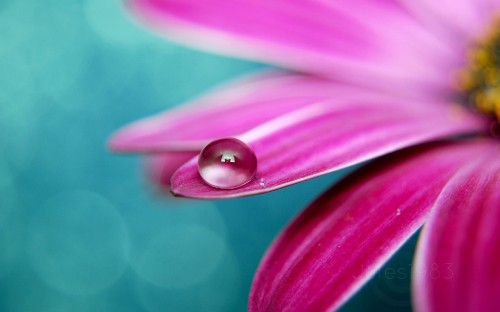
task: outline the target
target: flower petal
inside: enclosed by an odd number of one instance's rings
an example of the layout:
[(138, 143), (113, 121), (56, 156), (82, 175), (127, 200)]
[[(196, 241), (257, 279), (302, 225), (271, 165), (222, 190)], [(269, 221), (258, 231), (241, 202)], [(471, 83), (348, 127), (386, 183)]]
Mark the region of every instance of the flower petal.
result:
[(383, 101), (378, 102), (350, 101), (332, 103), (328, 101), (305, 107), (264, 124), (238, 137), (252, 147), (257, 157), (258, 167), (256, 178), (240, 188), (229, 190), (223, 190), (212, 188), (203, 181), (198, 173), (197, 160), (193, 159), (180, 168), (172, 177), (172, 192), (176, 195), (199, 198), (222, 198), (244, 196), (267, 192), (356, 164), (412, 145), (440, 138), (467, 132), (486, 131), (488, 124), (480, 117), (473, 114), (457, 105), (447, 105), (443, 103), (419, 103)]
[(449, 70), (455, 66), (462, 56), (455, 46), (451, 48), (425, 29), (395, 1), (381, 0), (372, 1), (364, 0), (350, 1), (347, 7), (343, 1), (289, 1), (283, 0), (263, 1), (241, 0), (130, 0), (130, 7), (144, 22), (166, 34), (168, 38), (209, 50), (271, 63), (286, 67), (386, 90), (392, 92), (410, 92), (415, 95), (424, 95), (423, 89), (449, 87)]
[(410, 10), (432, 28), (438, 31), (452, 35), (452, 33), (465, 43), (464, 37), (473, 38), (485, 31), (485, 27), (491, 22), (492, 12), (498, 10), (499, 5), (493, 1), (485, 0), (474, 1), (466, 0), (444, 0), (440, 1), (426, 0), (421, 0), (417, 1), (411, 0), (399, 0)]
[(420, 237), (413, 274), (415, 303), (419, 311), (500, 311), (500, 272), (499, 268), (500, 258), (500, 168), (498, 157), (500, 150), (498, 142), (493, 141), (489, 151), (469, 166), (459, 171), (446, 186), (435, 205), (429, 221), (426, 225)]
[(340, 85), (318, 78), (276, 71), (269, 71), (262, 73), (254, 74), (245, 79), (228, 85), (192, 103), (156, 116), (145, 119), (128, 126), (114, 134), (110, 141), (110, 147), (117, 151), (154, 152), (195, 150), (199, 151), (211, 140), (226, 136), (235, 136), (251, 129), (267, 121), (280, 116), (290, 111), (304, 107), (312, 103), (329, 98), (340, 100), (356, 97), (356, 98), (371, 97), (383, 98), (384, 96), (357, 88)]
[(283, 231), (267, 252), (257, 272), (249, 299), (250, 311), (329, 311), (337, 308), (351, 296), (421, 225), (442, 188), (451, 176), (464, 164), (475, 158), (482, 151), (482, 143), (474, 142), (462, 143), (434, 144), (417, 147), (388, 156), (375, 161), (351, 175), (332, 188), (310, 206)]
[(173, 152), (147, 156), (146, 165), (146, 170), (147, 174), (154, 183), (161, 187), (170, 187), (170, 180), (175, 171), (182, 165), (188, 161), (192, 158), (198, 155), (199, 152), (193, 151), (188, 151), (186, 152)]

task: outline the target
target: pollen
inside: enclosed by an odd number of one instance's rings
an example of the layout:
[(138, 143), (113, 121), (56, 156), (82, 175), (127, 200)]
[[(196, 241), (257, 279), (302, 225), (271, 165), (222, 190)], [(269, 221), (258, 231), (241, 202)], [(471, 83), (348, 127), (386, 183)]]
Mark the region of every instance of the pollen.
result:
[(468, 55), (468, 61), (466, 65), (459, 73), (458, 86), (460, 91), (466, 95), (467, 101), (474, 108), (484, 113), (494, 116), (500, 121), (500, 19), (496, 19), (493, 25), (483, 38), (479, 39), (470, 49)]

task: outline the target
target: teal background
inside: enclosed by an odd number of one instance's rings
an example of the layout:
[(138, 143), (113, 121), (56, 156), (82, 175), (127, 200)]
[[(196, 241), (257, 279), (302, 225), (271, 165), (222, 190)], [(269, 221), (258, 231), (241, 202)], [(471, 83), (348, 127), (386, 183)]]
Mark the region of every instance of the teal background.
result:
[[(244, 311), (253, 275), (263, 253), (276, 234), (292, 217), (342, 174), (334, 174), (269, 194), (248, 198), (213, 202), (176, 199), (154, 193), (144, 173), (140, 157), (111, 154), (106, 148), (106, 140), (114, 130), (132, 121), (181, 104), (232, 78), (260, 69), (263, 65), (229, 59), (183, 48), (154, 35), (138, 25), (130, 18), (120, 2), (115, 0), (60, 1), (56, 0), (0, 0), (0, 311)], [(409, 290), (407, 286), (414, 240), (343, 309), (347, 311), (409, 310)], [(391, 269), (403, 271), (406, 276), (386, 274)]]

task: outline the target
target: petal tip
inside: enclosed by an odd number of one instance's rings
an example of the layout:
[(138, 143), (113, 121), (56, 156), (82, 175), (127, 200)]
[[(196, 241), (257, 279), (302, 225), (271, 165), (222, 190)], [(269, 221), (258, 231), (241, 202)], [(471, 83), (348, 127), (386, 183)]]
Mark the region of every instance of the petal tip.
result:
[(171, 187), (170, 192), (171, 195), (176, 198), (182, 198), (185, 196), (183, 196), (177, 192)]
[[(157, 120), (153, 117), (149, 118), (137, 121), (123, 127), (112, 133), (108, 141), (108, 145), (111, 150), (121, 152), (146, 152), (153, 149), (151, 141), (151, 137), (156, 135), (162, 122)], [(156, 141), (152, 143), (157, 143)]]
[(114, 152), (126, 152), (131, 150), (131, 146), (133, 145), (134, 141), (131, 136), (126, 132), (129, 132), (125, 129), (121, 129), (111, 134), (107, 141), (107, 148)]

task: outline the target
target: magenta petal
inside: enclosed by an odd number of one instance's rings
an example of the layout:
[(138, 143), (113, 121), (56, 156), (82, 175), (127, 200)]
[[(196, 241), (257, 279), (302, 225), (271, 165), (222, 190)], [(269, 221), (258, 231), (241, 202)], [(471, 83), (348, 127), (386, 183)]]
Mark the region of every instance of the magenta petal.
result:
[(403, 8), (396, 1), (378, 0), (362, 0), (350, 1), (347, 7), (343, 1), (289, 1), (283, 0), (263, 1), (241, 0), (129, 0), (130, 7), (144, 22), (165, 34), (168, 38), (213, 51), (262, 61), (293, 69), (322, 75), (345, 81), (367, 85), (392, 92), (409, 92), (410, 88), (415, 95), (425, 87), (449, 87), (449, 72), (461, 58), (460, 50), (455, 46), (451, 48), (425, 29)]
[(489, 0), (473, 1), (469, 0), (443, 0), (439, 1), (429, 0), (401, 0), (410, 10), (432, 28), (436, 30), (450, 34), (458, 35), (463, 42), (463, 37), (474, 37), (481, 33), (491, 21), (491, 13), (499, 9), (500, 5), (496, 0), (491, 1)]
[(470, 161), (484, 150), (481, 142), (466, 143), (436, 144), (413, 148), (375, 161), (351, 175), (333, 187), (310, 206), (285, 229), (269, 249), (257, 272), (249, 299), (250, 311), (329, 311), (337, 308), (351, 296), (421, 225), (442, 188), (451, 176), (465, 163)]
[(360, 98), (368, 96), (375, 97), (374, 93), (336, 84), (322, 79), (277, 71), (271, 71), (252, 75), (246, 79), (225, 86), (191, 103), (158, 115), (134, 123), (115, 133), (110, 141), (110, 147), (117, 151), (148, 152), (181, 151), (191, 150), (199, 151), (210, 141), (217, 138), (238, 135), (274, 118), (324, 99), (345, 100), (349, 98)]
[(500, 311), (500, 167), (498, 142), (492, 141), (490, 150), (469, 165), (458, 172), (443, 190), (421, 235), (416, 256), (416, 265), (413, 272), (415, 306), (421, 311)]
[(376, 102), (348, 101), (339, 103), (327, 101), (306, 107), (278, 118), (237, 137), (252, 147), (257, 157), (258, 163), (256, 178), (244, 186), (233, 190), (221, 190), (210, 187), (200, 177), (197, 166), (197, 160), (193, 159), (178, 170), (172, 178), (172, 192), (176, 195), (199, 198), (223, 198), (250, 195), (267, 192), (337, 170), (419, 143), (456, 134), (478, 131), (485, 131), (487, 124), (484, 120), (458, 106), (441, 103), (419, 103), (382, 101)]
[(146, 163), (146, 172), (150, 179), (162, 189), (170, 190), (170, 180), (175, 171), (182, 165), (192, 158), (198, 155), (199, 152), (191, 151), (185, 152), (173, 152), (161, 154), (147, 156)]

